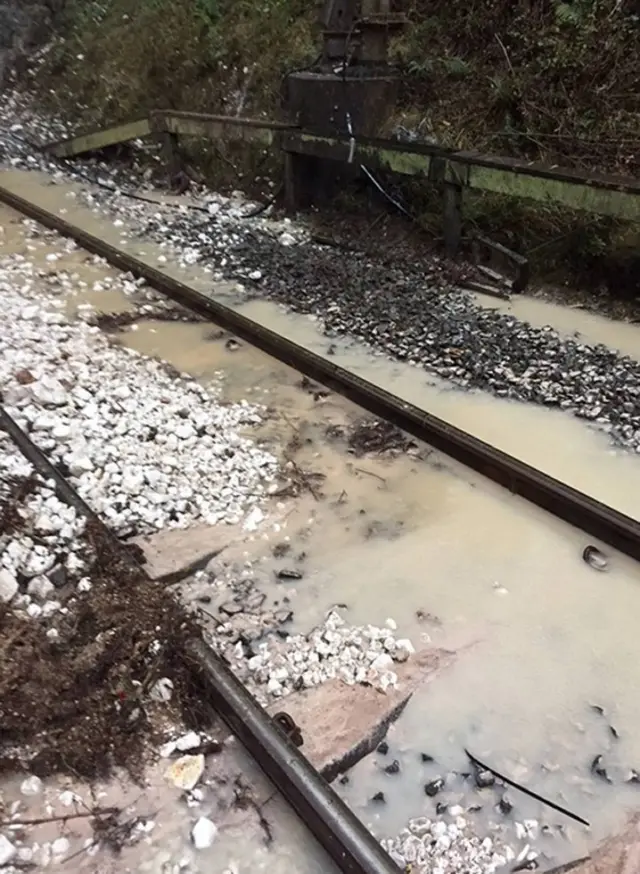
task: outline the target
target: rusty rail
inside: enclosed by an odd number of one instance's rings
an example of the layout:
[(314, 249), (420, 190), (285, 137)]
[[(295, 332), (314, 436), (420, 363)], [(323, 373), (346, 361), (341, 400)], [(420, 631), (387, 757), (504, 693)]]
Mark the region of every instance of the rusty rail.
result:
[[(281, 793), (314, 836), (344, 874), (398, 874), (399, 869), (380, 844), (300, 751), (292, 740), (286, 737), (268, 713), (234, 675), (223, 659), (200, 639), (194, 638), (186, 644), (185, 655), (207, 688), (218, 714)], [(0, 405), (0, 430), (5, 432), (41, 476), (54, 482), (57, 495), (100, 529), (104, 535), (142, 575), (145, 569), (138, 565), (111, 530), (84, 500), (43, 452)]]

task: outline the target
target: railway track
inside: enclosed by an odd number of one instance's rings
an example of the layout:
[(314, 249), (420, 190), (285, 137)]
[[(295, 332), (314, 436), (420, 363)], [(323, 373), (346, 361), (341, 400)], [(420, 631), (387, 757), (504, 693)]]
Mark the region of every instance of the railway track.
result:
[[(593, 537), (634, 558), (640, 558), (640, 525), (634, 520), (427, 413), (249, 319), (92, 234), (7, 189), (0, 187), (0, 200), (22, 214), (75, 241), (81, 247), (107, 260), (110, 264), (145, 280), (150, 286), (185, 307), (199, 313), (304, 374), (332, 388), (375, 415), (394, 424)], [(192, 639), (188, 654), (205, 678), (219, 714), (296, 811), (342, 871), (369, 874), (397, 871), (398, 867), (349, 808), (309, 764), (277, 722), (267, 715), (222, 661), (201, 640)], [(104, 529), (106, 535), (119, 542), (47, 458), (1, 407), (0, 428), (8, 433), (24, 455), (43, 476), (54, 479), (60, 497)]]
[[(340, 869), (347, 874), (391, 874), (398, 871), (397, 866), (375, 838), (298, 749), (295, 733), (283, 729), (282, 722), (292, 721), (285, 713), (270, 717), (219, 656), (201, 639), (194, 637), (185, 646), (185, 657), (192, 663), (199, 678), (205, 682), (208, 695), (218, 714), (263, 770)], [(88, 520), (126, 561), (135, 563), (136, 573), (145, 575), (144, 568), (136, 562), (111, 530), (75, 490), (57, 468), (16, 423), (4, 408), (0, 405), (0, 430), (4, 431), (34, 468), (46, 480), (54, 480), (57, 498), (76, 509), (79, 515)]]
[(204, 316), (303, 374), (325, 385), (380, 418), (390, 422), (447, 455), (605, 544), (635, 559), (640, 559), (640, 522), (515, 458), (466, 432), (419, 408), (235, 311), (108, 242), (0, 185), (0, 201), (28, 217), (74, 241), (84, 249), (103, 258), (112, 265), (143, 279), (157, 291), (190, 310)]

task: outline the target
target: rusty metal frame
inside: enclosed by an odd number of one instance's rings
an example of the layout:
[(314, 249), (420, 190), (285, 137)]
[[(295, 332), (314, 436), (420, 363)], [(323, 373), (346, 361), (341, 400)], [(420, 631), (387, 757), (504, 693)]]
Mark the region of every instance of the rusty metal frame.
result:
[(229, 138), (260, 143), (267, 147), (277, 144), (278, 137), (281, 132), (296, 130), (295, 125), (253, 119), (204, 114), (191, 112), (165, 111), (156, 111), (151, 114), (151, 129), (158, 133), (169, 133), (180, 136), (197, 137), (213, 140)]
[(74, 157), (88, 152), (95, 151), (114, 145), (149, 136), (152, 132), (152, 123), (150, 118), (143, 118), (121, 124), (110, 128), (97, 130), (75, 136), (44, 146), (43, 150), (54, 157), (61, 158)]
[(550, 168), (539, 164), (452, 150), (425, 144), (407, 144), (392, 140), (322, 136), (303, 131), (283, 133), (282, 147), (285, 151), (341, 162), (361, 163), (405, 175), (418, 176), (434, 181), (442, 181), (458, 187), (492, 192), (549, 203), (559, 204), (574, 209), (615, 216), (625, 220), (640, 221), (640, 180), (634, 178), (582, 173), (570, 170)]

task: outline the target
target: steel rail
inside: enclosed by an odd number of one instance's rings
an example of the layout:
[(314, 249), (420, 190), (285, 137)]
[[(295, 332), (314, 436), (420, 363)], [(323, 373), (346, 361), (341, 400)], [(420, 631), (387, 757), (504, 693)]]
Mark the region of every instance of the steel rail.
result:
[[(194, 638), (186, 644), (186, 657), (205, 686), (213, 706), (232, 732), (236, 736), (339, 868), (345, 874), (398, 874), (400, 869), (360, 820), (346, 805), (329, 784), (309, 762), (266, 711), (235, 676), (222, 658), (201, 639)], [(57, 495), (100, 528), (103, 534), (142, 575), (147, 576), (145, 571), (124, 548), (112, 530), (84, 500), (43, 452), (0, 404), (0, 431), (5, 431), (21, 453), (45, 479), (54, 481)]]
[(399, 874), (400, 869), (377, 841), (371, 835), (358, 818), (310, 764), (290, 739), (274, 727), (273, 721), (265, 717), (265, 712), (230, 670), (203, 641), (196, 641), (188, 648), (212, 691), (212, 703), (218, 713), (299, 815), (341, 870), (350, 874), (365, 872), (379, 872), (383, 874)]
[(113, 265), (144, 279), (148, 284), (177, 302), (207, 317), (286, 364), (333, 389), (375, 415), (392, 423), (495, 482), (606, 544), (636, 559), (640, 559), (640, 523), (614, 509), (415, 406), (250, 319), (109, 243), (5, 188), (0, 186), (0, 201), (46, 226), (74, 240), (84, 248), (104, 258)]

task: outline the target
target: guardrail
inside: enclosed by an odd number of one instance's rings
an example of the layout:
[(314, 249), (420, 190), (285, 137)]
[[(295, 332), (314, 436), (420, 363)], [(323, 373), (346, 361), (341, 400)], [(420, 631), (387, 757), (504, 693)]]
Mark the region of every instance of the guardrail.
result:
[(464, 189), (490, 192), (548, 203), (640, 223), (640, 179), (585, 173), (520, 160), (484, 155), (423, 144), (410, 144), (395, 140), (342, 136), (320, 136), (291, 125), (266, 120), (241, 118), (166, 110), (152, 112), (149, 117), (106, 129), (84, 134), (45, 146), (43, 150), (55, 157), (69, 158), (119, 143), (153, 135), (163, 140), (167, 161), (175, 163), (178, 137), (199, 137), (214, 140), (226, 138), (257, 142), (267, 147), (278, 148), (285, 153), (285, 182), (288, 206), (293, 209), (299, 204), (306, 168), (304, 159), (320, 159), (351, 165), (382, 169), (405, 175), (421, 177), (441, 186), (444, 191), (444, 231), (447, 248), (454, 253), (461, 237), (462, 193)]

